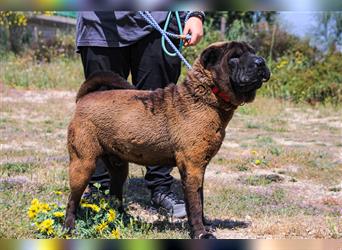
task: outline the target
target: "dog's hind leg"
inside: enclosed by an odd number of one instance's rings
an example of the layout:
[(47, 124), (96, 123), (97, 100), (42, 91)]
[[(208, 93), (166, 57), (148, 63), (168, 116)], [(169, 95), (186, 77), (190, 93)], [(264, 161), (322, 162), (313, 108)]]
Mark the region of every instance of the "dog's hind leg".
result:
[(91, 125), (85, 123), (80, 126), (73, 126), (73, 124), (69, 125), (68, 138), (68, 148), (70, 157), (69, 172), (70, 193), (67, 205), (64, 227), (69, 230), (73, 229), (75, 226), (76, 212), (80, 202), (81, 197), (96, 167), (96, 159), (102, 154), (102, 150), (96, 138), (92, 132)]
[(129, 169), (128, 166), (128, 162), (123, 160), (116, 156), (108, 156), (103, 158), (106, 161), (110, 163), (105, 165), (111, 166), (107, 168), (109, 172), (111, 177), (110, 194), (111, 195), (115, 196), (119, 203), (119, 212), (123, 212), (123, 186), (127, 178)]
[(78, 159), (73, 159), (69, 167), (70, 189), (71, 193), (70, 193), (66, 210), (65, 228), (69, 229), (73, 229), (75, 226), (76, 212), (82, 195), (89, 181), (91, 176), (95, 169), (95, 159), (88, 159), (84, 160)]

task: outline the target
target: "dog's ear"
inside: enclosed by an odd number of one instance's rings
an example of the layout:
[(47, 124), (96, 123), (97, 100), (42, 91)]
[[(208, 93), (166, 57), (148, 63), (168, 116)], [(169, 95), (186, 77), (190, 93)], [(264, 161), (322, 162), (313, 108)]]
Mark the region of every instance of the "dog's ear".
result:
[(209, 47), (203, 51), (200, 57), (200, 62), (202, 66), (206, 69), (209, 69), (216, 65), (219, 61), (222, 55), (222, 48), (218, 46), (212, 46), (210, 47)]

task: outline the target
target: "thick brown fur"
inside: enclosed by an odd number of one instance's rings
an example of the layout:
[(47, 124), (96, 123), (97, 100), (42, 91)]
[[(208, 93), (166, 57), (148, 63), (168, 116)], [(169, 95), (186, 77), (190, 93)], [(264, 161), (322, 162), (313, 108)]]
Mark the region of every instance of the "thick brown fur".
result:
[[(97, 76), (85, 82), (78, 93), (76, 110), (68, 129), (68, 147), (70, 158), (69, 175), (71, 192), (67, 206), (65, 226), (72, 229), (75, 225), (76, 211), (82, 194), (95, 168), (95, 162), (99, 157), (112, 156), (114, 162), (120, 159), (121, 165), (110, 164), (114, 166), (109, 170), (112, 176), (111, 194), (122, 200), (122, 186), (128, 174), (128, 162), (144, 165), (168, 164), (177, 166), (180, 172), (184, 193), (189, 225), (192, 238), (213, 238), (213, 235), (205, 230), (203, 218), (203, 185), (205, 169), (209, 162), (219, 149), (225, 136), (225, 130), (238, 105), (254, 100), (255, 92), (240, 94), (234, 92), (229, 77), (231, 73), (227, 61), (232, 57), (238, 57), (246, 51), (253, 52), (252, 48), (246, 43), (231, 42), (213, 44), (206, 49), (193, 64), (193, 68), (189, 70), (183, 83), (179, 85), (170, 85), (164, 89), (158, 89), (154, 91), (128, 90), (121, 89), (101, 91), (100, 85), (117, 86), (116, 81), (122, 86), (128, 86), (115, 75)], [(213, 85), (229, 95), (230, 100), (226, 102), (212, 92)]]

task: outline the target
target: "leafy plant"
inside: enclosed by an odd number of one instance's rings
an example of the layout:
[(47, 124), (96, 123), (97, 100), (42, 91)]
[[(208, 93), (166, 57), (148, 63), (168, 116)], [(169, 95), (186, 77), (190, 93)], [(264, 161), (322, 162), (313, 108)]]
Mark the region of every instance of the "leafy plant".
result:
[[(120, 214), (116, 209), (116, 201), (112, 199), (106, 199), (98, 192), (86, 199), (82, 199), (78, 211), (76, 223), (76, 230), (69, 232), (63, 228), (65, 213), (65, 206), (60, 204), (59, 198), (55, 199), (58, 201), (51, 203), (46, 203), (42, 202), (37, 199), (33, 199), (29, 208), (28, 207), (27, 215), (32, 223), (33, 230), (35, 231), (38, 238), (105, 238), (118, 239), (123, 237), (127, 234), (131, 234), (133, 232), (139, 232), (142, 234), (146, 234), (151, 230), (152, 226), (151, 224), (144, 222), (138, 218), (134, 218), (126, 214)], [(60, 196), (62, 192), (58, 191), (54, 191), (55, 195)]]
[(277, 62), (271, 65), (273, 75), (268, 83), (261, 89), (261, 93), (268, 96), (278, 97), (297, 102), (307, 102), (312, 104), (321, 103), (330, 103), (336, 105), (342, 102), (342, 76), (340, 73), (340, 68), (342, 68), (342, 53), (338, 52), (326, 55), (323, 59), (313, 64), (299, 50), (293, 54), (281, 57)]

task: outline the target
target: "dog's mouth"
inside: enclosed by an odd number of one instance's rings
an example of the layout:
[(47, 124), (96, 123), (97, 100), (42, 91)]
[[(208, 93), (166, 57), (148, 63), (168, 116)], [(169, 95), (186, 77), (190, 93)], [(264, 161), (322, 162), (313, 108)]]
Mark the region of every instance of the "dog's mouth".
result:
[(257, 80), (256, 78), (256, 80), (245, 83), (246, 82), (236, 82), (232, 81), (232, 85), (235, 91), (240, 93), (244, 93), (252, 91), (255, 91), (261, 87), (263, 83), (261, 80)]
[(260, 88), (262, 87), (263, 83), (266, 80), (258, 78), (252, 79), (248, 79), (248, 81), (237, 81), (233, 78), (230, 78), (231, 84), (233, 88), (234, 91), (240, 93), (245, 93), (253, 91), (255, 91)]

